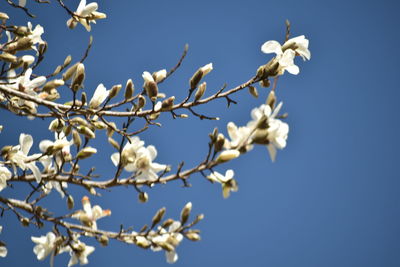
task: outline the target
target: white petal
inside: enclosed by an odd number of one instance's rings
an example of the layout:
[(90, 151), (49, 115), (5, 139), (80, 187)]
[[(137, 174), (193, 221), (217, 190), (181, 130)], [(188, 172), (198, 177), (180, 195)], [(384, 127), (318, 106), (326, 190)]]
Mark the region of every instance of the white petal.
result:
[(27, 168), (29, 168), (32, 172), (35, 178), (37, 183), (40, 183), (41, 179), (42, 179), (40, 170), (38, 168), (35, 164), (35, 162), (31, 162), (27, 164), (26, 163)]
[(167, 262), (171, 264), (176, 262), (178, 259), (178, 255), (175, 251), (174, 249), (173, 251), (167, 252), (166, 253), (166, 258)]
[(26, 86), (27, 87), (31, 89), (33, 89), (39, 87), (45, 83), (46, 82), (46, 78), (44, 76), (40, 76), (36, 78), (29, 82)]
[(70, 260), (68, 264), (68, 267), (72, 266), (78, 263), (78, 258), (76, 254), (74, 252), (71, 256)]
[(275, 54), (279, 55), (283, 53), (282, 50), (281, 46), (278, 41), (271, 40), (266, 42), (262, 45), (261, 50), (262, 52), (267, 54), (271, 53), (275, 53)]
[(299, 67), (296, 65), (292, 65), (285, 68), (285, 70), (286, 70), (290, 73), (294, 75), (297, 75), (300, 71), (299, 72)]
[(120, 156), (118, 152), (115, 153), (114, 152), (111, 156), (111, 159), (114, 165), (117, 166), (118, 166), (120, 160)]
[(31, 135), (25, 134), (21, 133), (23, 134), (20, 134), (19, 141), (22, 152), (26, 155), (29, 153), (30, 148), (31, 148), (33, 143), (33, 139)]
[(270, 144), (266, 146), (268, 147), (267, 148), (272, 161), (273, 162), (275, 161), (276, 155), (276, 148), (271, 144)]
[(147, 148), (147, 150), (149, 153), (151, 160), (154, 160), (155, 159), (157, 155), (157, 151), (155, 147), (153, 145), (149, 145)]
[(80, 16), (85, 17), (91, 14), (92, 12), (97, 10), (98, 8), (98, 4), (95, 2), (93, 2), (85, 6), (81, 12)]
[(232, 179), (234, 176), (234, 171), (230, 169), (226, 171), (225, 177), (227, 181)]
[(41, 152), (46, 152), (49, 146), (53, 145), (55, 143), (49, 140), (44, 140), (39, 143), (39, 148)]
[(24, 7), (25, 7), (26, 3), (26, 0), (19, 0), (19, 6)]
[(7, 253), (8, 252), (6, 247), (4, 246), (0, 246), (0, 257), (6, 257)]

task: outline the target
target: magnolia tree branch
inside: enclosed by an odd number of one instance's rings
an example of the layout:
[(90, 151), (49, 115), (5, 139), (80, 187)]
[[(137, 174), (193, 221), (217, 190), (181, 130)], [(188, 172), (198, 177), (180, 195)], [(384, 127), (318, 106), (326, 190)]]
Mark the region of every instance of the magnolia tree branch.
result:
[[(257, 145), (265, 146), (274, 162), (278, 150), (285, 148), (290, 127), (283, 121), (287, 115), (279, 115), (283, 103), (277, 101), (276, 92), (278, 78), (285, 73), (298, 74), (299, 70), (294, 61), (297, 56), (309, 61), (308, 41), (303, 35), (290, 39), (290, 25), (287, 21), (285, 39), (282, 45), (276, 41), (266, 41), (261, 48), (262, 52), (276, 54), (268, 62), (254, 70), (255, 75), (236, 87), (227, 89), (226, 83), (206, 97), (207, 76), (213, 69), (212, 63), (199, 67), (188, 80), (187, 95), (179, 101), (173, 95), (169, 96), (162, 92), (162, 83), (180, 68), (188, 52), (187, 44), (177, 63), (168, 71), (164, 69), (151, 73), (145, 70), (142, 75), (143, 83), (136, 95), (134, 82), (128, 78), (123, 90), (122, 84), (113, 85), (109, 90), (100, 82), (91, 97), (83, 88), (87, 77), (84, 64), (92, 46), (92, 36), (81, 59), (74, 64), (70, 55), (49, 74), (43, 75), (36, 73), (37, 67), (45, 63), (48, 44), (42, 39), (43, 27), (39, 25), (19, 25), (7, 24), (10, 18), (6, 13), (0, 12), (0, 64), (0, 108), (31, 120), (40, 118), (49, 121), (49, 131), (54, 132), (54, 140), (39, 140), (40, 153), (29, 154), (35, 139), (29, 134), (20, 133), (19, 144), (7, 144), (0, 150), (0, 192), (7, 189), (14, 193), (13, 197), (0, 196), (0, 217), (14, 214), (23, 226), (34, 226), (41, 228), (46, 222), (54, 228), (44, 236), (31, 237), (38, 260), (42, 260), (50, 254), (52, 263), (55, 255), (68, 251), (71, 256), (68, 266), (88, 263), (87, 257), (96, 249), (78, 240), (82, 236), (92, 237), (102, 245), (107, 245), (109, 238), (155, 251), (165, 250), (167, 262), (174, 263), (178, 258), (176, 249), (184, 237), (193, 241), (200, 241), (200, 230), (192, 229), (204, 216), (199, 215), (189, 222), (192, 205), (189, 201), (182, 210), (179, 220), (164, 219), (165, 207), (158, 210), (149, 224), (136, 231), (131, 227), (119, 226), (119, 231), (107, 231), (99, 227), (97, 222), (100, 218), (111, 216), (111, 210), (92, 204), (87, 196), (82, 197), (82, 209), (75, 209), (74, 188), (85, 188), (90, 195), (102, 196), (96, 190), (109, 191), (115, 187), (130, 186), (137, 191), (139, 202), (148, 202), (149, 196), (143, 189), (149, 190), (155, 185), (179, 180), (188, 188), (191, 176), (199, 175), (212, 183), (221, 185), (224, 198), (239, 189), (232, 170), (226, 170), (225, 174), (217, 173), (216, 168), (249, 152)], [(153, 145), (146, 145), (139, 135), (154, 125), (161, 126), (157, 119), (163, 113), (170, 113), (173, 118), (187, 118), (190, 114), (200, 119), (217, 120), (218, 118), (199, 113), (194, 109), (220, 99), (225, 99), (228, 107), (239, 102), (231, 98), (236, 93), (247, 88), (253, 97), (258, 97), (257, 87), (270, 87), (270, 80), (274, 81), (264, 105), (252, 109), (250, 122), (243, 126), (238, 126), (233, 122), (228, 123), (225, 135), (216, 128), (209, 135), (210, 140), (205, 158), (192, 167), (184, 168), (184, 160), (176, 168), (156, 162), (157, 150)], [(88, 168), (88, 159), (98, 152), (91, 141), (99, 138), (98, 131), (106, 131), (106, 141), (117, 151), (110, 156), (110, 161), (115, 167), (114, 174), (107, 177), (101, 177), (95, 173), (95, 166)], [(70, 15), (67, 26), (72, 29), (81, 24), (89, 32), (95, 20), (106, 19), (106, 14), (99, 12), (97, 3), (88, 3), (82, 0), (75, 11), (66, 6), (62, 0), (56, 0)], [(66, 197), (69, 214), (56, 215), (45, 207), (43, 200), (53, 191), (57, 191), (62, 199)], [(15, 183), (25, 183), (29, 190), (25, 196), (11, 189)], [(18, 5), (10, 0), (6, 0), (9, 5), (22, 9), (30, 16), (24, 0), (20, 0)], [(67, 103), (57, 103), (61, 92), (73, 95)], [(0, 257), (8, 253), (5, 244), (0, 241)], [(36, 56), (29, 55), (26, 51), (34, 51)], [(47, 1), (35, 0), (40, 4)], [(186, 110), (188, 114), (178, 112)]]

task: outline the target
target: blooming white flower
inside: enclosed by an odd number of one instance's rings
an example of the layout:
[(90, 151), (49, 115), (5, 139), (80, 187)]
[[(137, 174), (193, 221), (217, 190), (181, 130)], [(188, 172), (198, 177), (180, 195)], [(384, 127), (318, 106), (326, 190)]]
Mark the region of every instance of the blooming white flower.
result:
[(250, 151), (253, 147), (253, 145), (251, 145), (251, 139), (249, 138), (251, 134), (251, 130), (250, 128), (245, 126), (243, 127), (237, 127), (234, 122), (230, 122), (227, 124), (227, 128), (228, 134), (231, 139), (229, 142), (229, 140), (225, 140), (224, 146), (229, 149), (237, 149), (239, 145), (240, 145), (244, 146), (246, 151)]
[(29, 23), (27, 25), (30, 33), (28, 36), (31, 40), (33, 44), (32, 44), (31, 48), (38, 52), (36, 45), (37, 44), (42, 44), (46, 43), (42, 40), (41, 36), (44, 32), (44, 28), (40, 25), (36, 25), (34, 29), (31, 22), (27, 22)]
[(7, 185), (7, 179), (8, 181), (11, 177), (11, 172), (7, 169), (9, 168), (4, 167), (4, 165), (0, 164), (0, 191), (2, 191)]
[(139, 148), (137, 152), (137, 156), (134, 165), (136, 173), (136, 178), (135, 178), (138, 182), (147, 181), (152, 182), (158, 179), (157, 173), (161, 171), (166, 169), (167, 167), (166, 165), (153, 162), (157, 155), (157, 151), (155, 147), (151, 145)]
[(31, 239), (36, 245), (33, 249), (33, 251), (36, 255), (38, 260), (44, 260), (49, 254), (53, 252), (56, 247), (55, 245), (56, 237), (54, 233), (53, 232), (49, 232), (44, 236), (36, 237), (32, 236)]
[[(134, 163), (137, 156), (137, 152), (140, 148), (144, 146), (144, 141), (141, 141), (139, 137), (135, 136), (131, 138), (130, 138), (129, 142), (125, 145), (121, 153), (122, 157), (121, 163), (125, 170), (129, 172), (132, 172), (136, 170), (135, 165)], [(120, 162), (120, 156), (118, 152), (112, 154), (111, 159), (114, 165), (117, 166)]]
[(95, 91), (95, 92), (89, 103), (89, 107), (93, 109), (95, 109), (97, 108), (105, 101), (109, 94), (109, 90), (106, 90), (105, 86), (101, 83), (102, 84), (99, 84)]
[[(8, 87), (15, 90), (21, 91), (29, 95), (37, 97), (38, 96), (35, 89), (41, 86), (46, 82), (46, 77), (42, 76), (37, 77), (32, 80), (30, 80), (32, 73), (32, 69), (28, 68), (22, 76), (16, 77), (16, 73), (13, 69), (7, 72), (8, 78), (8, 82), (11, 83)], [(36, 103), (19, 98), (15, 104), (21, 107), (24, 106), (28, 107), (32, 113), (36, 113), (36, 109), (37, 105)]]
[(269, 105), (264, 104), (257, 108), (254, 108), (251, 113), (251, 116), (253, 120), (248, 123), (246, 127), (252, 128), (256, 127), (258, 123), (263, 117), (267, 117), (267, 123), (268, 127), (267, 132), (267, 138), (269, 142), (267, 145), (268, 150), (272, 161), (275, 161), (276, 155), (276, 149), (283, 149), (286, 145), (286, 141), (288, 136), (289, 128), (288, 124), (276, 118), (282, 106), (282, 102), (281, 101), (273, 111)]
[(292, 38), (285, 42), (282, 47), (278, 42), (274, 40), (268, 41), (263, 44), (261, 48), (262, 52), (267, 53), (274, 53), (277, 55), (276, 59), (279, 64), (278, 75), (282, 75), (285, 70), (292, 74), (296, 75), (300, 72), (298, 66), (294, 64), (294, 59), (297, 54), (301, 56), (303, 60), (310, 59), (311, 54), (308, 48), (309, 41), (303, 35), (293, 38)]
[(23, 170), (27, 168), (31, 170), (37, 182), (40, 183), (41, 179), (41, 173), (36, 165), (35, 160), (42, 154), (34, 154), (28, 157), (28, 154), (33, 143), (33, 139), (31, 135), (21, 133), (19, 139), (19, 145), (12, 147), (11, 151), (8, 154), (7, 158), (13, 165), (15, 175), (16, 173), (16, 165)]
[(170, 251), (166, 251), (166, 259), (168, 263), (175, 263), (178, 259), (178, 255), (176, 252), (176, 247), (179, 245), (183, 238), (183, 235), (176, 231), (181, 227), (181, 223), (178, 221), (174, 221), (169, 227), (167, 232), (164, 228), (159, 228), (159, 233), (162, 235), (158, 235), (152, 238), (153, 246), (150, 248), (154, 251), (160, 251), (161, 249), (162, 244), (166, 244), (170, 245), (173, 249)]
[(226, 171), (225, 175), (215, 171), (210, 174), (210, 175), (206, 177), (212, 182), (217, 182), (221, 184), (223, 191), (222, 190), (223, 196), (224, 198), (228, 198), (230, 194), (231, 191), (234, 192), (238, 191), (238, 187), (237, 183), (235, 179), (233, 179), (234, 175), (234, 171), (230, 169)]
[(46, 172), (57, 171), (60, 166), (61, 166), (63, 161), (69, 162), (72, 158), (70, 151), (70, 147), (73, 143), (72, 139), (69, 142), (63, 131), (59, 133), (55, 132), (55, 141), (47, 140), (42, 140), (39, 144), (39, 148), (42, 153), (46, 153), (51, 152), (50, 154), (55, 156), (55, 160), (57, 169), (52, 167), (52, 157), (42, 157), (40, 160), (44, 167)]
[(111, 214), (111, 210), (107, 209), (108, 210), (104, 210), (98, 205), (96, 205), (92, 207), (89, 198), (85, 195), (82, 199), (82, 203), (83, 209), (76, 212), (72, 215), (72, 219), (73, 218), (80, 220), (83, 225), (90, 227), (95, 230), (97, 230), (97, 220), (103, 217), (112, 215)]
[(96, 23), (97, 18), (98, 19), (102, 19), (106, 18), (106, 14), (99, 12), (95, 11), (98, 9), (98, 4), (95, 2), (90, 3), (86, 5), (86, 0), (81, 0), (75, 13), (78, 17), (74, 17), (70, 18), (67, 22), (67, 26), (72, 29), (75, 28), (78, 22), (82, 24), (85, 28), (88, 31), (92, 30), (91, 29), (90, 23)]
[(68, 267), (72, 266), (78, 263), (81, 265), (85, 265), (89, 263), (88, 259), (87, 258), (90, 254), (94, 252), (95, 248), (93, 246), (89, 246), (82, 242), (78, 240), (75, 240), (71, 242), (72, 250), (69, 246), (63, 248), (62, 252), (67, 252), (69, 251), (71, 257), (68, 264)]
[[(6, 257), (6, 256), (8, 252), (8, 251), (5, 245), (0, 241), (0, 257)], [(0, 233), (2, 232), (2, 228), (3, 228), (0, 224)]]

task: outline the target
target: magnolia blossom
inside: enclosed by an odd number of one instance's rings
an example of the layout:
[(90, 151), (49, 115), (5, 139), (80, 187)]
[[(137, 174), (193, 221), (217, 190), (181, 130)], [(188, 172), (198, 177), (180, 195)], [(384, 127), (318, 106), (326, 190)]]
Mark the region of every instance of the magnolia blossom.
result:
[(153, 246), (150, 248), (154, 251), (159, 251), (163, 248), (163, 244), (168, 244), (173, 249), (169, 251), (166, 251), (166, 259), (168, 263), (175, 263), (178, 259), (178, 255), (176, 252), (176, 247), (179, 245), (183, 238), (183, 235), (176, 231), (181, 227), (181, 223), (179, 221), (175, 221), (169, 226), (168, 231), (163, 228), (160, 227), (159, 230), (160, 235), (158, 235), (152, 238)]
[[(0, 257), (6, 257), (8, 252), (8, 251), (5, 245), (0, 241)], [(3, 228), (0, 224), (0, 233), (2, 232), (2, 228)]]
[(276, 149), (283, 149), (286, 145), (286, 141), (288, 136), (289, 128), (288, 124), (276, 118), (282, 106), (282, 102), (281, 101), (273, 111), (269, 105), (264, 104), (257, 108), (254, 108), (251, 113), (251, 116), (253, 120), (248, 123), (246, 127), (252, 128), (257, 127), (258, 123), (263, 117), (267, 117), (267, 135), (266, 137), (268, 140), (267, 148), (269, 152), (272, 161), (275, 161), (276, 155)]
[(42, 40), (41, 36), (44, 32), (44, 28), (40, 25), (39, 24), (34, 27), (36, 28), (33, 29), (31, 21), (30, 23), (29, 21), (27, 25), (30, 33), (28, 36), (32, 42), (33, 43), (31, 48), (37, 51), (35, 44), (42, 44), (46, 43)]
[(96, 23), (97, 18), (98, 19), (102, 19), (106, 18), (106, 14), (99, 12), (95, 11), (98, 9), (98, 4), (95, 2), (90, 3), (86, 5), (86, 0), (81, 0), (75, 13), (78, 16), (75, 16), (71, 18), (67, 21), (67, 26), (72, 29), (75, 28), (78, 22), (80, 23), (84, 26), (87, 31), (90, 31), (91, 29), (90, 23)]
[(88, 259), (87, 258), (90, 254), (94, 252), (95, 248), (93, 246), (89, 246), (82, 242), (78, 240), (74, 240), (70, 243), (73, 248), (72, 250), (71, 247), (67, 246), (62, 249), (61, 252), (69, 252), (71, 257), (68, 264), (68, 267), (72, 266), (78, 263), (81, 265), (85, 265), (89, 263)]
[(37, 182), (40, 183), (41, 179), (41, 173), (36, 165), (35, 160), (42, 154), (34, 154), (28, 157), (28, 154), (33, 143), (33, 139), (31, 135), (21, 133), (19, 139), (19, 145), (12, 147), (8, 153), (7, 157), (13, 165), (15, 175), (16, 173), (16, 166), (20, 167), (23, 171), (27, 168), (31, 170)]
[(2, 191), (7, 185), (7, 179), (8, 181), (11, 177), (12, 176), (10, 171), (5, 167), (3, 166), (5, 165), (0, 164), (0, 191)]
[(311, 54), (308, 48), (309, 41), (303, 35), (293, 38), (289, 39), (282, 47), (279, 42), (272, 40), (273, 41), (268, 41), (263, 44), (261, 48), (262, 52), (267, 53), (274, 53), (277, 55), (276, 59), (279, 64), (278, 75), (282, 75), (285, 70), (292, 74), (297, 75), (299, 72), (299, 68), (294, 63), (294, 59), (297, 54), (301, 56), (303, 60), (310, 59)]
[(44, 140), (39, 143), (39, 148), (42, 153), (46, 154), (55, 155), (56, 169), (52, 167), (52, 157), (42, 157), (40, 160), (44, 167), (46, 172), (52, 172), (57, 171), (60, 166), (61, 166), (63, 161), (70, 161), (72, 158), (70, 151), (70, 147), (73, 143), (72, 139), (69, 141), (63, 132), (55, 132), (55, 141), (48, 140)]
[(76, 212), (72, 215), (72, 219), (73, 218), (80, 220), (83, 225), (90, 227), (95, 230), (97, 230), (97, 220), (103, 217), (112, 215), (111, 214), (111, 210), (107, 209), (108, 210), (104, 210), (98, 205), (96, 205), (92, 207), (89, 198), (85, 195), (82, 199), (82, 203), (83, 209)]
[(99, 84), (95, 91), (95, 92), (89, 103), (89, 107), (93, 109), (95, 109), (97, 108), (105, 101), (109, 94), (109, 90), (106, 90), (105, 86), (103, 84)]
[(225, 140), (224, 146), (229, 149), (239, 149), (238, 145), (240, 145), (245, 148), (246, 151), (250, 151), (253, 147), (253, 145), (251, 145), (251, 139), (249, 138), (251, 134), (251, 129), (248, 127), (237, 127), (234, 122), (230, 122), (227, 124), (227, 128), (228, 134), (231, 139), (229, 142), (229, 140)]
[(202, 71), (204, 77), (206, 75), (213, 70), (213, 64), (211, 63), (209, 63), (199, 69)]
[(110, 157), (115, 166), (121, 163), (125, 170), (129, 172), (136, 172), (135, 176), (137, 181), (144, 182), (152, 182), (158, 179), (157, 173), (167, 168), (166, 165), (153, 162), (157, 155), (157, 151), (155, 147), (151, 145), (144, 148), (144, 142), (137, 137), (133, 137), (135, 138), (131, 138), (131, 143), (129, 143), (123, 148), (122, 155), (122, 159), (120, 163), (120, 157), (119, 153), (115, 153)]
[[(32, 69), (28, 68), (23, 75), (16, 77), (16, 73), (13, 69), (8, 72), (8, 82), (11, 83), (8, 87), (15, 90), (21, 91), (29, 95), (34, 96), (38, 96), (35, 89), (41, 86), (46, 82), (46, 77), (42, 76), (37, 77), (32, 80), (30, 80), (32, 73)], [(37, 105), (36, 103), (19, 98), (15, 103), (17, 105), (21, 107), (24, 106), (28, 107), (32, 113), (36, 113), (36, 109)]]
[(36, 255), (38, 260), (44, 260), (49, 254), (53, 252), (56, 247), (56, 236), (53, 232), (49, 232), (46, 236), (34, 237), (32, 235), (31, 239), (36, 245), (33, 249), (33, 251)]
[(222, 190), (223, 196), (224, 198), (228, 198), (230, 195), (230, 191), (234, 192), (238, 191), (238, 187), (237, 183), (235, 179), (233, 179), (234, 174), (233, 170), (230, 169), (226, 171), (225, 175), (215, 171), (210, 174), (210, 175), (206, 177), (212, 182), (217, 182), (221, 184), (222, 186), (223, 192)]

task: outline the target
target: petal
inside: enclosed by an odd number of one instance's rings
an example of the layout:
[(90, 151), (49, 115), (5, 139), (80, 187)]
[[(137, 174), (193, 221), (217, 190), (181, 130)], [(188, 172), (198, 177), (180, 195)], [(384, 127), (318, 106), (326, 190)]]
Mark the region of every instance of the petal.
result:
[(164, 171), (166, 169), (167, 165), (156, 163), (152, 163), (151, 165), (151, 169), (157, 173), (161, 171)]
[(23, 134), (20, 134), (19, 141), (21, 149), (24, 155), (27, 155), (29, 152), (30, 148), (31, 148), (33, 143), (33, 139), (31, 135), (25, 134), (21, 133)]
[(118, 152), (114, 153), (111, 155), (111, 160), (115, 166), (118, 166), (120, 160), (120, 156)]
[(19, 6), (24, 7), (25, 7), (26, 3), (26, 0), (19, 0)]
[(230, 169), (228, 170), (227, 170), (225, 175), (226, 181), (231, 180), (234, 176), (234, 171)]
[(178, 255), (175, 251), (174, 249), (173, 251), (167, 252), (166, 253), (166, 258), (167, 262), (171, 264), (176, 262), (178, 259)]
[(151, 160), (154, 160), (155, 159), (157, 155), (157, 151), (155, 147), (153, 145), (149, 145), (147, 148), (147, 150), (149, 153)]
[(281, 46), (278, 41), (273, 40), (265, 42), (262, 46), (261, 49), (262, 52), (267, 54), (271, 53), (275, 53), (275, 54), (279, 55), (283, 53), (282, 50)]
[(78, 259), (76, 254), (74, 252), (71, 256), (70, 260), (68, 264), (68, 267), (72, 266), (78, 263)]
[(86, 5), (86, 0), (81, 0), (77, 8), (76, 13), (79, 14), (80, 14), (85, 7)]
[(29, 168), (32, 172), (38, 184), (39, 182), (40, 184), (41, 179), (42, 179), (40, 170), (38, 168), (35, 164), (35, 162), (31, 162), (27, 164), (26, 163), (27, 168)]
[(7, 253), (8, 252), (6, 247), (4, 246), (0, 246), (0, 257), (6, 257)]
[(98, 4), (95, 2), (93, 2), (85, 6), (81, 12), (80, 16), (85, 17), (91, 14), (92, 12), (97, 10), (98, 8)]
[(276, 158), (276, 149), (272, 144), (268, 144), (267, 147), (269, 154), (271, 158), (272, 162), (274, 162)]
[(39, 143), (39, 148), (41, 152), (46, 152), (49, 146), (53, 145), (54, 143), (52, 141), (48, 140), (44, 140)]
[(299, 72), (299, 67), (296, 65), (292, 65), (285, 68), (285, 70), (286, 70), (290, 73), (294, 75), (297, 75), (300, 71)]

